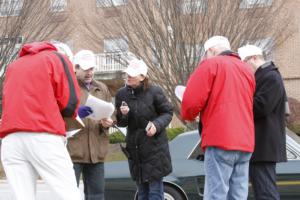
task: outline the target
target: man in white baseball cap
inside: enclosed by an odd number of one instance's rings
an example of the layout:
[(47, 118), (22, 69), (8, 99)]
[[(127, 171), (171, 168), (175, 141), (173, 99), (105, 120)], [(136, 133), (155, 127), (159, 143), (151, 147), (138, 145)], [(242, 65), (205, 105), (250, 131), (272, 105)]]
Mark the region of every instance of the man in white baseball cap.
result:
[[(242, 60), (252, 66), (255, 72), (256, 85), (256, 89), (254, 97), (254, 108), (255, 142), (255, 148), (250, 163), (250, 168), (249, 172), (250, 178), (254, 192), (255, 199), (274, 199), (279, 200), (280, 198), (276, 184), (276, 162), (286, 162), (287, 158), (286, 156), (285, 119), (285, 111), (288, 106), (286, 93), (281, 75), (278, 69), (273, 62), (264, 60), (262, 49), (254, 45), (246, 45), (238, 49), (238, 52)], [(261, 187), (266, 185), (269, 187)]]
[(246, 58), (250, 56), (262, 56), (263, 54), (263, 52), (261, 48), (257, 46), (249, 44), (239, 48), (238, 51), (239, 57), (240, 55), (241, 60), (245, 61)]
[(248, 195), (249, 161), (254, 148), (254, 141), (253, 104), (253, 97), (255, 89), (255, 79), (250, 67), (241, 61), (238, 55), (230, 50), (230, 44), (227, 38), (222, 36), (213, 36), (205, 42), (204, 47), (206, 54), (206, 59), (203, 59), (188, 80), (186, 89), (182, 99), (181, 110), (181, 117), (186, 120), (193, 121), (201, 114), (202, 129), (201, 133), (202, 141), (202, 148), (205, 152), (205, 159), (204, 163), (206, 176), (205, 177), (204, 200), (219, 199), (242, 200), (246, 200)]
[[(108, 129), (114, 124), (111, 118), (105, 118), (100, 120), (96, 120), (88, 118), (83, 119), (85, 126), (79, 133), (78, 132), (76, 137), (69, 138), (67, 146), (74, 165), (77, 182), (79, 184), (81, 173), (84, 181), (84, 191), (86, 199), (95, 199), (104, 200), (104, 162), (108, 149), (108, 145), (109, 141), (108, 136)], [(85, 105), (89, 94), (97, 98), (109, 102), (113, 101), (107, 86), (103, 83), (94, 79), (94, 70), (96, 66), (96, 56), (91, 50), (82, 50), (74, 55), (74, 62), (76, 70), (76, 74), (81, 93), (80, 102), (81, 105)]]
[(86, 70), (96, 67), (96, 57), (94, 53), (92, 51), (88, 50), (82, 50), (78, 52), (77, 52), (74, 57), (74, 61), (73, 61), (75, 65), (79, 65), (81, 69)]
[(210, 57), (218, 55), (221, 52), (219, 51), (229, 50), (231, 49), (230, 44), (227, 38), (223, 36), (214, 36), (210, 38), (205, 42), (204, 47), (205, 52), (206, 56)]

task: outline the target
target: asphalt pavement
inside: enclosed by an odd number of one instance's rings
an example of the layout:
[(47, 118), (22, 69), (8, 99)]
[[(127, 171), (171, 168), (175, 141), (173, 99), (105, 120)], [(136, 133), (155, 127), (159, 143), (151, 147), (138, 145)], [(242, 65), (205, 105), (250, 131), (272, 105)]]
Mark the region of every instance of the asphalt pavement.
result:
[[(57, 198), (55, 195), (43, 181), (37, 181), (37, 193), (36, 200), (58, 200), (58, 196)], [(13, 200), (12, 193), (6, 180), (0, 180), (0, 200)], [(81, 182), (80, 187), (80, 189), (83, 197), (83, 186)]]

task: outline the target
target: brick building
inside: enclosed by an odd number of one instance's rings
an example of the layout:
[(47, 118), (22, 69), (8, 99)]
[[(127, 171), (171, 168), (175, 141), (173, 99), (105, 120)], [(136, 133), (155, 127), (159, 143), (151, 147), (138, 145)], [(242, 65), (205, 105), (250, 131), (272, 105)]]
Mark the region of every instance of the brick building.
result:
[[(97, 20), (101, 20), (113, 24), (112, 19), (121, 17), (121, 13), (112, 8), (111, 2), (120, 8), (127, 6), (128, 0), (87, 0), (83, 1), (79, 0), (50, 0), (49, 5), (53, 12), (57, 12), (57, 19), (63, 19), (67, 17), (71, 18), (68, 23), (72, 23), (73, 27), (71, 34), (63, 41), (70, 45), (75, 53), (81, 49), (92, 49), (97, 55), (97, 59), (98, 65), (96, 69), (96, 78), (105, 81), (111, 87), (112, 91), (123, 85), (123, 77), (122, 70), (124, 67), (118, 61), (122, 54), (130, 49), (130, 44), (127, 44), (123, 36), (119, 34), (116, 27), (115, 37), (107, 36), (99, 30), (95, 30), (95, 36), (99, 35), (99, 37), (91, 37), (87, 32), (85, 22), (94, 21), (97, 15)], [(300, 63), (300, 57), (297, 56), (298, 51), (300, 51), (300, 34), (299, 30), (300, 24), (300, 14), (298, 11), (300, 8), (300, 1), (291, 0), (287, 0), (285, 12), (293, 13), (294, 17), (290, 19), (293, 25), (293, 30), (292, 34), (273, 50), (272, 56), (283, 76), (288, 94), (288, 96), (300, 100), (300, 67), (298, 63)], [(241, 5), (241, 9), (250, 9), (254, 6), (260, 6), (264, 9), (269, 9), (277, 0), (239, 0)], [(197, 2), (192, 5), (201, 5), (209, 0), (183, 0), (183, 7), (187, 9), (191, 1)], [(13, 2), (16, 4), (22, 0), (7, 0), (0, 2), (0, 15), (5, 17), (5, 13), (1, 12), (1, 8), (5, 7), (5, 2)], [(56, 33), (52, 38), (56, 38), (61, 33)], [(16, 9), (21, 9), (17, 5)], [(19, 14), (16, 11), (15, 15)]]

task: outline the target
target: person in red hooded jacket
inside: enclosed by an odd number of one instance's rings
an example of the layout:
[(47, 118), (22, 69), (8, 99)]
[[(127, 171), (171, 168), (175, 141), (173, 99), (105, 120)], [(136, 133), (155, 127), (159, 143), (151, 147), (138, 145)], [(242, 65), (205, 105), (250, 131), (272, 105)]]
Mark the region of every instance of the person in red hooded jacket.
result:
[(248, 177), (249, 161), (254, 148), (253, 98), (255, 89), (255, 81), (253, 73), (250, 66), (242, 62), (236, 53), (231, 51), (228, 39), (222, 36), (214, 36), (207, 40), (204, 45), (206, 57), (199, 65), (193, 74), (189, 78), (182, 102), (181, 115), (183, 119), (193, 121), (201, 112), (202, 134), (202, 147), (205, 152), (204, 158), (205, 176), (204, 200), (208, 200), (215, 199), (246, 200), (248, 195)]
[(1, 159), (8, 182), (12, 188), (15, 199), (20, 200), (29, 199), (35, 199), (36, 182), (38, 175), (47, 183), (60, 199), (67, 200), (81, 200), (80, 192), (77, 186), (72, 163), (64, 142), (64, 138), (66, 131), (64, 117), (76, 117), (79, 104), (79, 87), (73, 70), (73, 66), (68, 57), (57, 52), (57, 48), (49, 42), (34, 42), (23, 46), (17, 59), (8, 66), (6, 71), (3, 89), (3, 99), (2, 122), (0, 128), (0, 137), (2, 138)]

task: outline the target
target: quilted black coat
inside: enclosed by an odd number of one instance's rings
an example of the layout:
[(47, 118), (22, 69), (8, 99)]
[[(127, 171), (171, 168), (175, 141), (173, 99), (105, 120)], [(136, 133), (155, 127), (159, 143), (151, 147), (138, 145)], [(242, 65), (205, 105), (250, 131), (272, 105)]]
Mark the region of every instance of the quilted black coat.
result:
[[(126, 144), (126, 148), (128, 155), (128, 162), (132, 179), (140, 183), (159, 179), (169, 174), (172, 170), (171, 159), (169, 151), (168, 141), (165, 129), (171, 121), (173, 113), (173, 110), (171, 105), (160, 88), (156, 86), (151, 86), (145, 90), (142, 84), (139, 87), (134, 89), (128, 86), (122, 88), (116, 93), (115, 103), (117, 111), (117, 125), (121, 127), (127, 127)], [(151, 137), (147, 137), (145, 129), (149, 121), (153, 122), (157, 129), (157, 131), (155, 135)], [(126, 115), (122, 115), (120, 108), (122, 101), (125, 101), (128, 105), (130, 109), (129, 113)]]

